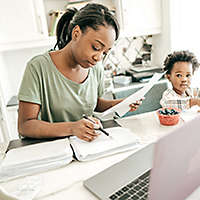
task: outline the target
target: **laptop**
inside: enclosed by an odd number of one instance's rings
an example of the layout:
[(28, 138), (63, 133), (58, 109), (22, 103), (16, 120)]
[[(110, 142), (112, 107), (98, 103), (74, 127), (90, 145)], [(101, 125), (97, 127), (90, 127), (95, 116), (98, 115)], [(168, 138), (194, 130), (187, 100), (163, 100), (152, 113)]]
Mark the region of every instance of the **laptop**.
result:
[[(101, 200), (114, 200), (139, 199), (143, 200), (147, 199), (152, 200), (182, 200), (189, 196), (200, 184), (200, 132), (199, 134), (200, 126), (200, 115), (194, 119), (186, 123), (172, 132), (159, 139), (156, 143), (152, 143), (139, 150), (123, 160), (84, 181), (84, 186)], [(145, 190), (145, 191), (140, 192), (141, 188)]]

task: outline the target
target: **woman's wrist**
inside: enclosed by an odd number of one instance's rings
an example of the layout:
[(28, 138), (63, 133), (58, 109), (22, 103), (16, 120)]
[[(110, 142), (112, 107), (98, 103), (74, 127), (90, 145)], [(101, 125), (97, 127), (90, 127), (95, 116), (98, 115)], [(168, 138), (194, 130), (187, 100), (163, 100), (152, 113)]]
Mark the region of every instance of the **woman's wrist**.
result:
[(112, 105), (112, 107), (123, 101), (125, 99), (115, 99), (117, 100), (113, 100)]

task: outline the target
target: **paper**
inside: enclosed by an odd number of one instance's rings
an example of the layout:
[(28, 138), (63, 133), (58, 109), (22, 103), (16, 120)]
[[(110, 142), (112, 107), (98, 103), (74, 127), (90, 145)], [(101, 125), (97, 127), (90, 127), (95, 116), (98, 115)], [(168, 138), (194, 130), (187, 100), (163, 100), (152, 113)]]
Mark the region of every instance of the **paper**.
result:
[(3, 200), (21, 200), (15, 196), (12, 195), (8, 193), (5, 189), (0, 186), (0, 199)]
[(180, 115), (181, 119), (185, 122), (187, 122), (193, 119), (197, 116), (200, 115), (199, 110), (200, 110), (199, 106), (193, 106), (193, 107), (187, 110), (181, 112)]
[(134, 149), (139, 147), (140, 145), (139, 137), (137, 136), (127, 128), (117, 127), (112, 127), (114, 128), (110, 128), (104, 129), (109, 133), (109, 137), (104, 134), (100, 134), (96, 139), (91, 142), (87, 142), (80, 139), (74, 136), (70, 137), (70, 142), (73, 148), (77, 158), (80, 161), (86, 161), (95, 159), (116, 153)]
[(20, 184), (16, 184), (13, 188), (12, 186), (12, 190), (8, 192), (4, 188), (0, 186), (0, 199), (3, 200), (30, 200), (34, 199), (42, 187), (42, 183), (41, 178), (35, 177), (27, 177), (21, 182), (20, 180)]
[(129, 105), (137, 101), (138, 100), (142, 99), (144, 96), (153, 86), (166, 72), (162, 72), (164, 73), (155, 73), (148, 83), (143, 88), (131, 95), (125, 99), (120, 103), (107, 110), (101, 114), (102, 117), (111, 113), (116, 112), (117, 112), (120, 117), (126, 114), (130, 109)]
[(12, 149), (7, 153), (0, 166), (0, 178), (1, 176), (0, 182), (6, 181), (15, 178), (36, 173), (53, 169), (63, 166), (71, 162), (73, 158), (73, 153), (69, 143), (69, 141), (66, 137), (65, 139), (61, 139), (48, 142), (34, 144), (14, 149)]
[(7, 154), (3, 163), (3, 166), (10, 166), (28, 163), (32, 162), (32, 163), (45, 160), (45, 159), (49, 159), (54, 158), (65, 155), (66, 156), (67, 155), (72, 156), (71, 149), (68, 143), (69, 143), (68, 139), (61, 139), (59, 140), (51, 141), (49, 142), (39, 143), (22, 147), (9, 150)]
[(30, 200), (35, 199), (35, 198), (41, 189), (43, 184), (42, 180), (40, 179), (42, 178), (36, 177), (28, 177), (24, 178), (23, 182), (19, 184), (19, 185), (16, 190), (16, 191), (13, 192), (14, 196), (15, 196), (20, 200)]

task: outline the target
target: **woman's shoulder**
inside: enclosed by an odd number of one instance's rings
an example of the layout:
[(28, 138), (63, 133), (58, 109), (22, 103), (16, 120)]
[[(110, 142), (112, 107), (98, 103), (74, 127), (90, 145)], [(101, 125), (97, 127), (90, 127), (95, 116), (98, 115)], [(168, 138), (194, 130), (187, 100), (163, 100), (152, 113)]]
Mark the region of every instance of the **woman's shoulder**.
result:
[(50, 61), (48, 60), (50, 59), (49, 52), (45, 52), (45, 53), (37, 55), (32, 58), (28, 61), (28, 64), (34, 64), (44, 62)]
[(41, 73), (43, 71), (49, 71), (51, 67), (48, 67), (52, 65), (52, 62), (50, 57), (49, 52), (45, 52), (45, 53), (37, 55), (30, 59), (27, 63), (26, 69), (29, 71), (37, 73)]

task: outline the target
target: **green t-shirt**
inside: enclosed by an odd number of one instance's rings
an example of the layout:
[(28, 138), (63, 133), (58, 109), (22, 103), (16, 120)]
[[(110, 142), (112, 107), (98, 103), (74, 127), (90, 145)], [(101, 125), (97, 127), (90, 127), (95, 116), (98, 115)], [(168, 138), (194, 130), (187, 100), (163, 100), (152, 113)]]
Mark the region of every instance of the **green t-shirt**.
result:
[(19, 101), (32, 102), (41, 105), (41, 108), (38, 119), (50, 122), (76, 121), (81, 119), (83, 114), (92, 115), (95, 108), (97, 104), (97, 99), (103, 95), (104, 91), (104, 75), (103, 66), (99, 63), (95, 66), (89, 69), (88, 77), (83, 83), (79, 84), (72, 81), (67, 78), (61, 73), (57, 69), (52, 61), (50, 56), (48, 52), (46, 53), (35, 57), (28, 62), (23, 78), (20, 88), (18, 96)]

